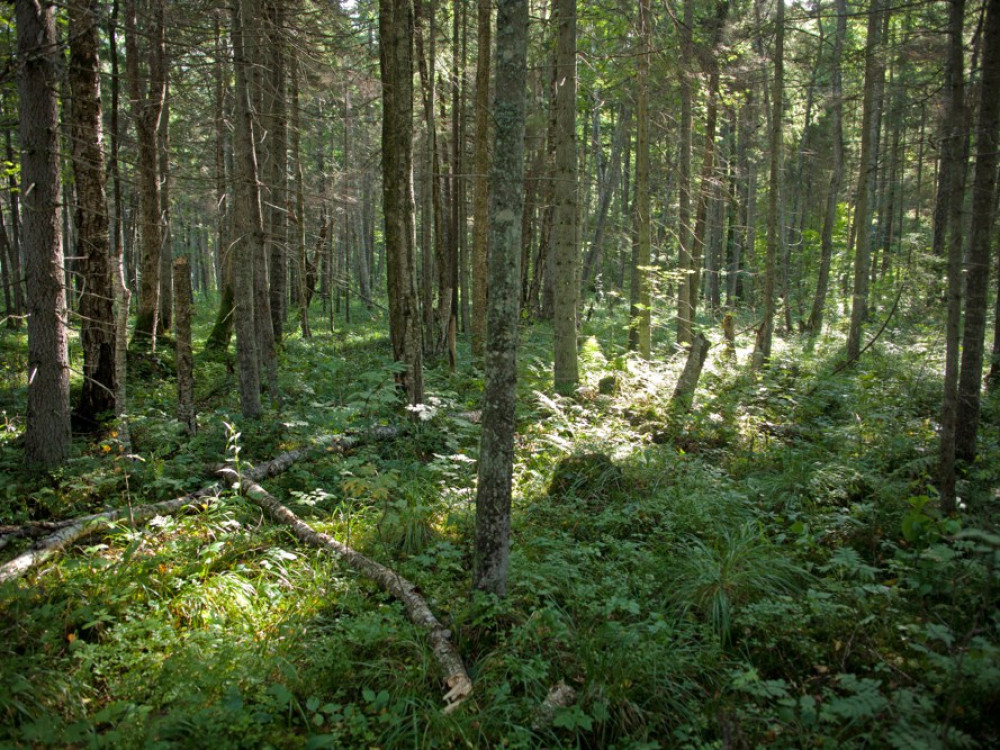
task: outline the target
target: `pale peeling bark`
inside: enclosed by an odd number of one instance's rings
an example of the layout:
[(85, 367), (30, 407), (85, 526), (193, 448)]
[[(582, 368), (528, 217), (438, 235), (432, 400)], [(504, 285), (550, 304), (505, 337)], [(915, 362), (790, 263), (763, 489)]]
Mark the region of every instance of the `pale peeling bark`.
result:
[(21, 138), (21, 186), (28, 322), (28, 376), (25, 451), (28, 463), (56, 467), (67, 458), (70, 442), (69, 375), (65, 289), (63, 285), (63, 257), (59, 216), (59, 132), (56, 94), (58, 53), (53, 5), (19, 0), (16, 4), (19, 73), (18, 80), (18, 109)]
[(506, 592), (508, 567), (516, 384), (516, 361), (518, 340), (520, 260), (523, 204), (527, 9), (526, 0), (499, 0), (497, 21), (496, 88), (493, 113), (495, 140), (493, 164), (491, 169), (489, 287), (481, 446), (476, 504), (476, 542), (475, 587), (502, 597)]
[[(147, 505), (122, 508), (59, 522), (46, 522), (40, 525), (53, 532), (23, 553), (0, 567), (0, 583), (19, 577), (73, 544), (107, 529), (110, 523), (126, 518), (132, 525), (144, 523), (157, 515), (161, 516), (206, 509), (225, 488), (225, 482), (217, 481), (193, 493), (177, 498)], [(243, 469), (243, 480), (259, 481), (279, 474), (298, 461), (327, 454), (341, 454), (363, 443), (394, 439), (400, 435), (400, 429), (390, 426), (378, 426), (358, 435), (341, 435), (319, 440), (309, 446), (284, 453), (268, 462)], [(3, 531), (2, 537), (36, 535), (29, 525)], [(217, 474), (232, 467), (222, 466), (214, 468)]]
[(472, 693), (473, 686), (461, 658), (451, 640), (451, 634), (436, 617), (414, 584), (387, 567), (369, 558), (330, 536), (316, 531), (250, 478), (239, 478), (241, 488), (246, 497), (268, 512), (273, 519), (289, 526), (298, 539), (333, 554), (359, 573), (376, 583), (382, 590), (398, 599), (404, 606), (408, 620), (427, 631), (435, 659), (442, 673), (448, 690), (444, 697), (446, 712), (453, 710)]

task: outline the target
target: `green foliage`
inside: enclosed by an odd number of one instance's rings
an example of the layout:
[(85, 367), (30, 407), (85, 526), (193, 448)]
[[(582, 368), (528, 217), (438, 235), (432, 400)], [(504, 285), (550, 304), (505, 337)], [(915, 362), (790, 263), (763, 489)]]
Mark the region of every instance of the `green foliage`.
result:
[[(392, 600), (327, 556), (301, 545), (228, 487), (202, 514), (157, 519), (137, 529), (124, 520), (0, 592), (0, 743), (40, 747), (615, 747), (619, 748), (753, 746), (802, 747), (986, 747), (998, 741), (992, 718), (1000, 708), (1000, 543), (990, 518), (996, 482), (996, 404), (986, 401), (984, 458), (962, 480), (962, 519), (941, 517), (933, 501), (938, 390), (925, 339), (898, 336), (847, 372), (834, 373), (836, 338), (818, 340), (807, 354), (788, 341), (761, 376), (711, 352), (691, 414), (671, 422), (670, 397), (684, 357), (646, 364), (626, 354), (615, 317), (598, 310), (584, 331), (580, 387), (572, 399), (553, 397), (545, 329), (527, 330), (521, 367), (509, 597), (502, 601), (470, 592), (481, 371), (473, 364), (427, 370), (428, 400), (419, 411), (404, 411), (381, 323), (367, 321), (309, 341), (289, 337), (282, 354), (283, 405), (261, 422), (242, 421), (224, 361), (196, 359), (201, 430), (190, 440), (173, 418), (172, 382), (133, 379), (128, 449), (118, 425), (83, 443), (65, 470), (43, 477), (20, 470), (21, 383), (0, 392), (5, 413), (0, 443), (4, 523), (47, 520), (174, 497), (207, 484), (220, 463), (246, 468), (288, 450), (380, 424), (398, 424), (404, 433), (394, 440), (314, 455), (263, 484), (313, 526), (348, 543), (415, 582), (450, 632), (475, 682), (475, 695), (454, 713), (441, 713), (441, 686), (427, 640)], [(543, 712), (545, 697), (561, 681), (574, 690), (572, 701)], [(23, 335), (0, 337), (0, 355), (14, 362), (24, 347)]]

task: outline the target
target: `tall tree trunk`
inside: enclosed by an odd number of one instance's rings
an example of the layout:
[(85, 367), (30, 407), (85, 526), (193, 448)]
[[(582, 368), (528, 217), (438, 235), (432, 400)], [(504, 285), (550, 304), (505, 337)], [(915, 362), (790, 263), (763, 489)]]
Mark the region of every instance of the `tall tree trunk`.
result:
[[(651, 321), (650, 266), (650, 196), (649, 179), (650, 157), (649, 134), (649, 63), (652, 33), (649, 0), (639, 0), (639, 23), (638, 88), (636, 154), (636, 248), (633, 274), (634, 288), (630, 313), (629, 346), (644, 359), (649, 359), (651, 352)], [(691, 321), (690, 296), (687, 311)]]
[(17, 0), (15, 7), (19, 66), (18, 85), (18, 107), (21, 147), (21, 180), (28, 323), (28, 376), (25, 451), (27, 463), (53, 467), (65, 462), (70, 448), (69, 371), (67, 343), (67, 316), (59, 217), (59, 132), (57, 98), (57, 67), (59, 58), (53, 5), (32, 0)]
[(264, 87), (265, 111), (269, 142), (268, 173), (265, 177), (269, 193), (267, 216), (270, 310), (273, 335), (276, 344), (280, 345), (283, 338), (288, 288), (287, 261), (287, 224), (286, 217), (288, 210), (287, 148), (286, 69), (287, 46), (285, 36), (285, 4), (279, 0), (268, 0), (264, 10), (266, 22), (266, 43), (265, 53), (269, 60)]
[(774, 64), (774, 75), (771, 101), (772, 109), (770, 128), (770, 169), (768, 199), (767, 238), (765, 256), (763, 302), (763, 319), (757, 331), (753, 361), (754, 368), (758, 368), (770, 358), (774, 328), (776, 260), (782, 235), (781, 228), (782, 217), (780, 212), (782, 181), (784, 72), (784, 2), (778, 2), (775, 21)]
[(843, 182), (844, 172), (843, 106), (841, 62), (847, 25), (847, 11), (846, 0), (836, 0), (837, 23), (834, 42), (831, 77), (830, 109), (832, 120), (832, 156), (833, 162), (825, 205), (821, 235), (821, 254), (817, 285), (808, 325), (809, 330), (816, 334), (821, 333), (828, 289), (833, 250), (833, 231), (837, 221), (839, 194)]
[(526, 63), (528, 13), (526, 0), (497, 0), (496, 53), (496, 89), (493, 112), (495, 130), (494, 155), (491, 171), (489, 289), (481, 448), (478, 469), (474, 587), (503, 598), (506, 594), (508, 569), (516, 388), (516, 368), (519, 315), (520, 242), (523, 195)]
[(299, 69), (298, 54), (293, 47), (289, 45), (291, 74), (291, 105), (292, 109), (291, 136), (291, 154), (296, 175), (295, 186), (295, 196), (294, 227), (298, 275), (297, 292), (298, 296), (297, 300), (302, 338), (307, 339), (311, 337), (309, 318), (309, 304), (311, 293), (310, 278), (314, 278), (314, 272), (310, 271), (306, 247), (304, 204), (303, 167), (301, 153), (301, 133), (299, 93)]
[(692, 239), (690, 271), (684, 277), (688, 296), (687, 311), (692, 330), (701, 293), (701, 275), (709, 229), (709, 209), (719, 181), (715, 173), (716, 148), (715, 144), (717, 124), (720, 74), (717, 57), (723, 29), (729, 9), (729, 0), (716, 0), (715, 16), (711, 21), (711, 38), (708, 48), (703, 54), (704, 62), (702, 67), (708, 72), (709, 84), (705, 131), (705, 138), (699, 191), (696, 212), (695, 229)]
[(860, 353), (863, 323), (867, 316), (870, 260), (872, 241), (871, 223), (875, 191), (875, 180), (878, 164), (879, 81), (884, 75), (884, 65), (880, 55), (881, 37), (883, 22), (883, 0), (872, 0), (869, 12), (865, 58), (865, 79), (861, 133), (862, 139), (859, 169), (857, 198), (855, 208), (855, 245), (853, 291), (850, 322), (847, 344), (847, 357), (849, 361), (856, 360)]
[(553, 251), (554, 283), (554, 388), (558, 394), (570, 395), (575, 391), (579, 378), (576, 338), (577, 334), (578, 270), (579, 263), (578, 236), (576, 112), (577, 88), (576, 61), (577, 13), (576, 0), (556, 0), (555, 9), (557, 24), (555, 112), (556, 121), (555, 144)]
[(152, 0), (142, 34), (148, 40), (145, 58), (148, 69), (147, 91), (143, 92), (143, 80), (140, 74), (139, 32), (137, 21), (137, 0), (126, 0), (125, 36), (126, 68), (138, 150), (137, 171), (137, 189), (139, 200), (138, 226), (141, 240), (139, 306), (135, 329), (135, 339), (154, 347), (158, 326), (160, 281), (160, 262), (163, 232), (161, 220), (159, 161), (157, 135), (166, 92), (165, 39), (163, 0)]
[(162, 231), (159, 270), (159, 331), (169, 331), (172, 327), (173, 298), (172, 270), (171, 198), (170, 139), (170, 87), (167, 79), (165, 90), (163, 107), (157, 131), (158, 171), (160, 183), (160, 218)]
[(253, 133), (249, 50), (246, 43), (252, 16), (252, 0), (236, 0), (232, 7), (232, 36), (234, 79), (234, 111), (233, 148), (234, 154), (232, 228), (233, 232), (234, 312), (242, 415), (247, 418), (258, 418), (261, 412), (261, 379), (254, 290), (254, 265), (261, 254), (256, 246), (262, 244), (262, 228), (259, 224), (259, 203)]
[(407, 369), (398, 380), (412, 405), (423, 402), (422, 346), (420, 339), (420, 314), (416, 287), (414, 210), (412, 181), (413, 71), (412, 43), (414, 26), (410, 0), (379, 0), (380, 67), (382, 79), (383, 116), (382, 125), (383, 203), (390, 315), (390, 332), (395, 360), (403, 363)]
[(194, 435), (197, 431), (197, 422), (194, 401), (194, 372), (191, 325), (193, 306), (191, 283), (191, 267), (187, 256), (180, 256), (174, 262), (173, 271), (175, 314), (177, 389), (178, 395), (177, 418), (184, 425), (188, 435)]
[(690, 276), (693, 266), (693, 235), (691, 217), (691, 202), (692, 182), (691, 167), (692, 145), (692, 73), (686, 66), (693, 64), (694, 47), (693, 42), (694, 13), (693, 8), (694, 0), (684, 0), (683, 21), (681, 25), (681, 49), (682, 61), (679, 66), (681, 107), (680, 118), (680, 152), (678, 164), (679, 171), (678, 220), (679, 257), (678, 270), (680, 281), (678, 288), (677, 331), (677, 344), (687, 344), (693, 341), (693, 312), (690, 307)]
[(82, 261), (83, 290), (80, 301), (81, 339), (84, 356), (84, 380), (76, 413), (84, 426), (96, 425), (98, 414), (115, 414), (117, 388), (115, 360), (116, 334), (113, 281), (102, 142), (99, 42), (97, 19), (100, 4), (95, 0), (71, 0), (68, 19), (74, 31), (70, 36), (70, 55), (68, 73), (73, 100), (71, 133), (72, 157), (77, 194), (76, 223), (78, 234), (78, 253)]
[(234, 325), (234, 293), (233, 282), (234, 272), (232, 250), (230, 195), (227, 191), (227, 165), (231, 165), (231, 151), (226, 123), (227, 102), (229, 97), (225, 42), (222, 30), (224, 19), (218, 14), (215, 19), (214, 69), (215, 167), (216, 195), (216, 260), (218, 267), (219, 304), (215, 321), (206, 343), (207, 350), (223, 351), (228, 348)]
[(965, 320), (963, 334), (961, 372), (958, 389), (956, 457), (969, 462), (976, 458), (976, 441), (980, 416), (980, 404), (990, 269), (990, 244), (995, 218), (997, 170), (1000, 120), (1000, 0), (986, 0), (986, 16), (983, 38), (984, 50), (976, 147), (977, 152), (972, 195), (972, 221), (965, 277), (966, 281)]
[(946, 348), (944, 383), (941, 414), (940, 443), (939, 488), (942, 512), (953, 513), (956, 508), (955, 487), (956, 433), (957, 427), (960, 329), (961, 323), (963, 214), (965, 171), (963, 160), (965, 129), (963, 30), (966, 0), (949, 0), (949, 41), (946, 65), (946, 106), (943, 125), (942, 152), (939, 179), (947, 184), (939, 184), (938, 199), (946, 204), (944, 209), (935, 208), (935, 219), (947, 217), (948, 251)]
[(473, 211), (474, 216), (472, 254), (472, 349), (475, 356), (482, 356), (485, 351), (487, 287), (488, 205), (489, 134), (490, 130), (489, 94), (491, 45), (491, 0), (477, 0), (477, 36), (478, 44), (476, 73), (475, 118), (474, 182)]
[(593, 234), (587, 254), (584, 259), (581, 275), (581, 290), (587, 290), (601, 266), (602, 251), (608, 216), (613, 197), (621, 183), (622, 169), (622, 153), (627, 136), (631, 126), (631, 110), (625, 103), (619, 107), (619, 116), (612, 141), (609, 167), (604, 170), (598, 190), (598, 205)]

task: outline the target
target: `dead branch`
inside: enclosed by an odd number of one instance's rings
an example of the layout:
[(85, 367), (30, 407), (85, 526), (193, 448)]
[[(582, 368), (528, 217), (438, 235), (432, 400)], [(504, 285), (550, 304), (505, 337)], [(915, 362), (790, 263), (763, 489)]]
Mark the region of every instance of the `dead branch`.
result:
[(402, 602), (409, 620), (428, 632), (434, 656), (445, 678), (445, 684), (449, 689), (444, 697), (446, 713), (454, 710), (472, 691), (472, 684), (461, 658), (450, 639), (450, 633), (437, 619), (415, 585), (389, 568), (369, 558), (330, 536), (313, 529), (248, 476), (241, 478), (230, 468), (223, 473), (239, 481), (245, 496), (269, 513), (274, 520), (290, 526), (295, 536), (302, 541), (330, 552), (348, 564), (351, 568), (377, 583), (381, 589)]

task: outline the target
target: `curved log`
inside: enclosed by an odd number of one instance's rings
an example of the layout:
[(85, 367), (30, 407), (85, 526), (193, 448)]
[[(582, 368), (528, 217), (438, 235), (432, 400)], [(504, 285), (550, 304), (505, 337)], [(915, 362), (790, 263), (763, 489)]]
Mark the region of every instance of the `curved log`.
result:
[(448, 690), (444, 696), (446, 713), (453, 710), (472, 693), (473, 686), (461, 658), (450, 639), (450, 633), (437, 619), (415, 585), (389, 568), (369, 558), (330, 536), (315, 530), (248, 476), (240, 477), (231, 468), (222, 472), (239, 480), (244, 495), (263, 509), (275, 520), (289, 526), (299, 540), (333, 553), (356, 571), (377, 583), (380, 588), (402, 602), (409, 620), (428, 632), (434, 656), (443, 674)]

